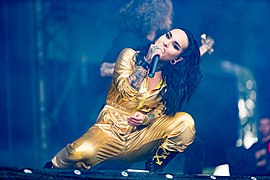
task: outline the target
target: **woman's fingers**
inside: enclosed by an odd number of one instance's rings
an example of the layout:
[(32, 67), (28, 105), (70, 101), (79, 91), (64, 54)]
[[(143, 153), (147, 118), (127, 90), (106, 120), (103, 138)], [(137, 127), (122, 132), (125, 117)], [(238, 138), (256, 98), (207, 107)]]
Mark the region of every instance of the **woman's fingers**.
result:
[(133, 126), (137, 126), (142, 124), (142, 119), (138, 117), (131, 116), (127, 118), (128, 122), (128, 124)]
[(145, 118), (145, 115), (143, 113), (139, 112), (135, 112), (133, 116), (131, 116), (127, 117), (128, 124), (132, 126), (138, 126), (142, 124)]
[(140, 125), (141, 124), (137, 119), (129, 118), (128, 120), (128, 124), (134, 126)]

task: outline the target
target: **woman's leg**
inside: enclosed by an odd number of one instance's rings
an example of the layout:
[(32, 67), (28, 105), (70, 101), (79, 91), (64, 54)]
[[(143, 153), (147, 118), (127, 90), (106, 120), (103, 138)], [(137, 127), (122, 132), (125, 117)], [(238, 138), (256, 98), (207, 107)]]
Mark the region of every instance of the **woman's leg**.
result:
[(195, 133), (194, 122), (191, 116), (186, 113), (182, 112), (178, 113), (171, 117), (166, 116), (156, 119), (154, 123), (145, 128), (138, 132), (133, 132), (139, 134), (130, 134), (130, 139), (127, 144), (127, 151), (124, 157), (126, 161), (131, 161), (144, 159), (148, 155), (150, 151), (154, 151), (154, 154), (151, 159), (151, 163), (155, 165), (155, 168), (164, 168), (168, 163), (176, 154), (178, 152), (183, 152), (189, 144), (191, 144), (194, 138)]
[(93, 126), (81, 137), (72, 143), (67, 145), (67, 146), (57, 153), (55, 157), (53, 157), (52, 162), (54, 167), (59, 168), (76, 168), (74, 167), (80, 168), (82, 167), (88, 169), (92, 166), (104, 160), (117, 155), (123, 152), (124, 146), (122, 142), (111, 133), (105, 132), (98, 127), (97, 126)]

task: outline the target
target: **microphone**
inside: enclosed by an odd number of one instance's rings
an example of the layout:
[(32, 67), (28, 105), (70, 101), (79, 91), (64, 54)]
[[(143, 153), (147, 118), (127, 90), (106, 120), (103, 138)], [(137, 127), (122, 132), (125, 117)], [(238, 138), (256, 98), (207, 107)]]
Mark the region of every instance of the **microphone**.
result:
[(148, 75), (151, 79), (152, 78), (154, 77), (157, 65), (160, 58), (160, 56), (159, 55), (155, 55), (152, 60), (152, 64), (151, 62), (149, 73)]

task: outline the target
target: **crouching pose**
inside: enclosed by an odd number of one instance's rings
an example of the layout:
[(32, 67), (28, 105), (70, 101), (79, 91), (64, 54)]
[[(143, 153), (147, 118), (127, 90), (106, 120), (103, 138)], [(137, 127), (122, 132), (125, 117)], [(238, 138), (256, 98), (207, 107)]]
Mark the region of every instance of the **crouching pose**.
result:
[[(198, 45), (191, 32), (184, 29), (173, 29), (157, 39), (155, 43), (145, 49), (138, 51), (128, 48), (122, 50), (116, 62), (112, 82), (106, 100), (106, 104), (99, 114), (96, 122), (85, 134), (75, 141), (65, 147), (52, 158), (52, 163), (54, 168), (84, 168), (88, 169), (97, 164), (105, 160), (112, 158), (120, 159), (128, 163), (146, 160), (146, 169), (152, 171), (162, 171), (171, 159), (179, 152), (183, 152), (188, 145), (192, 143), (195, 135), (194, 121), (189, 114), (180, 111), (184, 103), (189, 100), (198, 87), (202, 76), (200, 69), (200, 54)], [(151, 79), (148, 75), (150, 66), (155, 55), (159, 56), (156, 72)]]

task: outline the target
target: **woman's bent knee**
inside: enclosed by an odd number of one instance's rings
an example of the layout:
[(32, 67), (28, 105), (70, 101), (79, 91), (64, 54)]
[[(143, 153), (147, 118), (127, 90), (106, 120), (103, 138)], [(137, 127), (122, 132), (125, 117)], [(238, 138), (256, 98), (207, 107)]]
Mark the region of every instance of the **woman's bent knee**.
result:
[(176, 113), (173, 117), (170, 117), (170, 125), (167, 130), (168, 132), (167, 138), (165, 140), (162, 146), (167, 149), (171, 151), (176, 151), (183, 152), (186, 148), (187, 146), (193, 142), (195, 135), (195, 127), (193, 118), (187, 113), (183, 112), (178, 112), (180, 113)]

